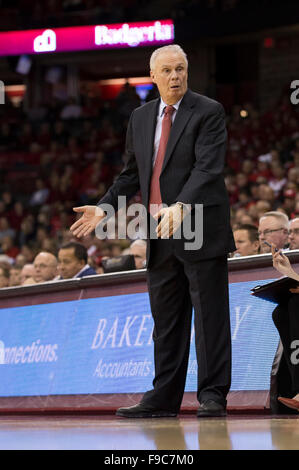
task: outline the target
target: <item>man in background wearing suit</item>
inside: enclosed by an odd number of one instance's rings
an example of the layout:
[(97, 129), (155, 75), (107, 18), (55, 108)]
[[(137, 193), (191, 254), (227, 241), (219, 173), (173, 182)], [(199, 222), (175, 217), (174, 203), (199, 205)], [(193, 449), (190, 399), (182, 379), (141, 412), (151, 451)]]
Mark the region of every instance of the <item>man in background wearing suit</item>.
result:
[[(142, 203), (148, 211), (148, 219), (153, 216), (157, 222), (156, 237), (150, 236), (147, 241), (147, 280), (154, 325), (153, 338), (154, 344), (155, 374), (153, 389), (145, 393), (140, 404), (116, 410), (118, 416), (133, 418), (162, 417), (176, 416), (179, 411), (184, 391), (189, 354), (192, 308), (194, 307), (195, 341), (198, 364), (198, 417), (213, 416), (226, 416), (226, 398), (231, 382), (231, 345), (228, 289), (227, 254), (236, 250), (230, 225), (229, 202), (223, 176), (226, 148), (226, 137), (225, 115), (222, 105), (211, 99), (193, 92), (187, 88), (188, 62), (185, 52), (177, 44), (156, 49), (150, 59), (151, 78), (158, 88), (161, 98), (149, 102), (133, 111), (128, 126), (126, 142), (126, 161), (124, 169), (97, 206), (84, 206), (73, 209), (84, 214), (70, 227), (73, 234), (79, 237), (89, 234), (105, 216), (102, 205), (109, 204), (117, 211), (119, 195), (129, 199), (141, 189)], [(187, 249), (184, 233), (180, 239), (174, 236), (188, 219), (194, 232), (202, 230), (203, 244), (195, 249)], [(197, 221), (196, 212), (203, 204), (202, 221)]]
[(58, 270), (60, 275), (57, 280), (77, 278), (81, 278), (86, 276), (95, 275), (97, 274), (95, 270), (87, 263), (88, 259), (88, 255), (85, 246), (76, 242), (69, 242), (64, 245), (59, 249), (58, 256)]

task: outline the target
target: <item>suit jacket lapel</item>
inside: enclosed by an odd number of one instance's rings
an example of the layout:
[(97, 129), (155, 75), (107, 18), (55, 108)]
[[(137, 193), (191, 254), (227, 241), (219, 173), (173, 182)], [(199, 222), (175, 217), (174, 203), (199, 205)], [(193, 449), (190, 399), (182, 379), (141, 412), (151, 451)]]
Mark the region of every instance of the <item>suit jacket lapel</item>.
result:
[(152, 161), (153, 157), (154, 141), (156, 126), (158, 109), (160, 100), (160, 97), (152, 102), (152, 107), (148, 110), (146, 115), (144, 119), (144, 149), (143, 147), (144, 155), (144, 169), (146, 177), (147, 184), (146, 191), (147, 191), (146, 198), (148, 199), (149, 188), (152, 171)]
[(192, 94), (188, 89), (185, 94), (177, 112), (175, 119), (172, 126), (169, 138), (165, 155), (161, 172), (162, 173), (167, 164), (176, 145), (184, 129), (192, 115), (193, 111), (194, 102), (192, 98)]

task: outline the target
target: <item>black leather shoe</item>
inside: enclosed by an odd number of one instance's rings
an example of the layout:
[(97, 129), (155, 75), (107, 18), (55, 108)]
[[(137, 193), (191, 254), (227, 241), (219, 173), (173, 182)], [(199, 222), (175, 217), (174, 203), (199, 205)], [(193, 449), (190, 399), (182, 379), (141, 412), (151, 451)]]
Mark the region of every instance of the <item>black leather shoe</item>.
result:
[(128, 418), (155, 418), (176, 417), (178, 413), (172, 411), (162, 410), (151, 408), (145, 405), (140, 403), (130, 407), (119, 408), (116, 412), (116, 416)]
[(200, 405), (197, 412), (197, 417), (222, 417), (226, 416), (226, 407), (219, 403), (213, 400), (209, 399), (200, 404)]

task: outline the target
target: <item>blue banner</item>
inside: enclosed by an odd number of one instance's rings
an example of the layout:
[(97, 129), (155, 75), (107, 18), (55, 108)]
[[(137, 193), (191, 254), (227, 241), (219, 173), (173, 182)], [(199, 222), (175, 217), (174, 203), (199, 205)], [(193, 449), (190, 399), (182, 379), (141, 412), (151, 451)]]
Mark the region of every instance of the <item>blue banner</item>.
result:
[[(0, 396), (31, 396), (77, 394), (118, 393), (141, 393), (151, 388), (154, 374), (152, 331), (153, 327), (148, 293), (132, 294), (3, 309), (0, 315)], [(279, 338), (272, 321), (272, 314), (275, 304), (250, 296), (250, 289), (256, 285), (270, 282), (266, 280), (230, 284), (230, 310), (233, 353), (232, 390), (269, 390), (271, 367)], [(186, 387), (186, 391), (197, 391), (197, 367), (193, 330)]]

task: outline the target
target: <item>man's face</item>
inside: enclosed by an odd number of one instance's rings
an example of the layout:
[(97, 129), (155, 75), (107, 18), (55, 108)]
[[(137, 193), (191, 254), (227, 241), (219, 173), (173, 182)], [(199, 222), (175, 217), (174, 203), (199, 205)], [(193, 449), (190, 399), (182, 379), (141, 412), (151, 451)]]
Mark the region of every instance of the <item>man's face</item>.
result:
[(237, 250), (235, 251), (241, 255), (241, 256), (245, 256), (254, 255), (258, 253), (259, 242), (257, 241), (251, 242), (249, 238), (248, 230), (242, 230), (235, 230), (233, 234), (234, 236), (235, 243)]
[(288, 229), (284, 226), (283, 222), (275, 217), (269, 216), (261, 219), (260, 221), (258, 231), (259, 229), (259, 236), (261, 251), (261, 253), (266, 253), (271, 252), (271, 248), (267, 246), (264, 242), (266, 241), (271, 244), (271, 243), (275, 244), (278, 249), (282, 249), (287, 243), (288, 239)]
[(52, 257), (45, 254), (44, 255), (40, 254), (35, 257), (34, 262), (34, 278), (37, 283), (46, 282), (52, 280), (56, 276), (57, 272), (57, 264), (53, 261)]
[(23, 284), (27, 279), (32, 278), (34, 279), (35, 277), (35, 270), (34, 266), (30, 264), (25, 264), (27, 265), (24, 265), (21, 271), (21, 284)]
[(62, 275), (63, 279), (71, 279), (83, 268), (85, 264), (84, 260), (78, 260), (75, 255), (74, 248), (69, 248), (65, 249), (60, 249), (58, 255), (58, 269), (60, 274)]
[(289, 240), (290, 246), (288, 247), (292, 250), (297, 249), (299, 249), (299, 218), (291, 222), (290, 221), (289, 234)]
[(153, 81), (157, 86), (160, 94), (164, 102), (168, 105), (172, 105), (179, 101), (184, 95), (187, 90), (187, 81), (188, 75), (187, 66), (183, 55), (176, 52), (161, 52), (157, 57), (155, 63), (154, 70), (151, 70), (151, 77)]
[(7, 278), (4, 274), (4, 272), (2, 268), (0, 268), (0, 288), (8, 287), (9, 285), (9, 278)]
[(21, 270), (19, 269), (11, 268), (10, 272), (10, 276), (9, 285), (10, 287), (14, 286), (18, 286), (21, 285)]

